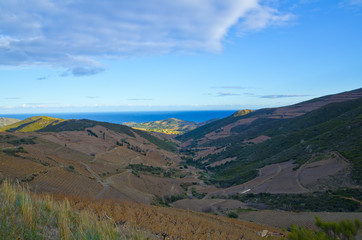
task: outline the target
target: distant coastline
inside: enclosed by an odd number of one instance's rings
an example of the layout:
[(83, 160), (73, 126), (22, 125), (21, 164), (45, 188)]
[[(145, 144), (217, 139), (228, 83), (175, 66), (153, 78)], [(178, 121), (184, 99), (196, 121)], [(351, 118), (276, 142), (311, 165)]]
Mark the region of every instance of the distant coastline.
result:
[(138, 123), (152, 121), (162, 120), (170, 118), (175, 118), (180, 119), (185, 121), (202, 122), (217, 118), (223, 118), (228, 116), (232, 114), (238, 110), (205, 110), (203, 111), (151, 111), (129, 112), (100, 112), (78, 113), (51, 113), (19, 114), (0, 114), (0, 117), (13, 118), (23, 120), (30, 117), (37, 116), (48, 116), (57, 118), (68, 119), (87, 119), (106, 122), (115, 123), (121, 124), (125, 122), (134, 122)]

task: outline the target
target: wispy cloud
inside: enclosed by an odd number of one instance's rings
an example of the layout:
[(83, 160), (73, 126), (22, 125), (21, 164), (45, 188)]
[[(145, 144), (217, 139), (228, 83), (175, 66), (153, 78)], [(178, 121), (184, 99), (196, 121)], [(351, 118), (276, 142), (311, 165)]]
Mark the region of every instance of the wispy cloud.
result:
[(263, 29), (267, 27), (274, 26), (279, 26), (284, 25), (292, 20), (296, 18), (296, 16), (290, 13), (284, 13), (280, 12), (276, 9), (271, 7), (259, 5), (246, 13), (245, 20), (240, 25), (240, 29), (242, 34), (243, 33), (251, 31), (255, 31)]
[(246, 89), (244, 87), (238, 86), (215, 86), (210, 88), (217, 89)]
[(17, 100), (22, 98), (19, 97), (8, 97), (4, 99), (11, 100)]
[(133, 101), (150, 101), (154, 99), (142, 98), (130, 98), (132, 99), (128, 99), (126, 100)]
[(77, 67), (69, 69), (64, 72), (59, 76), (64, 77), (66, 77), (70, 75), (72, 75), (78, 77), (85, 76), (89, 76), (97, 74), (104, 71), (105, 69), (101, 67), (92, 66), (88, 66), (86, 67)]
[(348, 6), (362, 7), (362, 0), (343, 0), (342, 2), (341, 0), (341, 5), (344, 6), (350, 5)]
[(291, 94), (289, 95), (268, 95), (260, 96), (260, 98), (268, 98), (272, 99), (281, 98), (289, 98), (298, 97), (302, 97), (311, 96), (309, 95), (305, 95)]
[(190, 1), (149, 0), (115, 1), (111, 0), (93, 1), (76, 0), (71, 1), (33, 0), (26, 1), (15, 0), (11, 1), (0, 1), (0, 65), (9, 65), (13, 66), (43, 64), (51, 65), (68, 69), (62, 75), (87, 76), (102, 72), (104, 68), (100, 61), (106, 58), (119, 58), (144, 55), (163, 54), (176, 51), (187, 52), (201, 51), (218, 52), (222, 50), (223, 41), (232, 26), (239, 25), (241, 30), (259, 30), (274, 25), (279, 25), (287, 22), (292, 18), (291, 14), (281, 12), (257, 0), (210, 0)]
[(216, 94), (218, 95), (216, 96), (220, 97), (235, 96), (240, 96), (241, 94), (236, 93), (224, 92), (220, 92)]
[(38, 80), (40, 81), (48, 79), (48, 77), (44, 77), (46, 76), (42, 77), (39, 77), (35, 79)]
[(44, 103), (25, 103), (20, 107), (25, 108), (44, 108), (48, 107), (48, 105)]
[(96, 99), (100, 97), (98, 96), (86, 96), (86, 98), (91, 99)]

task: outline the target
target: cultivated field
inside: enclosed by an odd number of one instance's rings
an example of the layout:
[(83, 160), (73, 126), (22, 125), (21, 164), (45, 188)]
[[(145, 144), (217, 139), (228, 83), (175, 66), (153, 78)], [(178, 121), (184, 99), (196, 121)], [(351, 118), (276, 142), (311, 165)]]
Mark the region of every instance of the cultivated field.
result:
[(291, 161), (269, 165), (260, 169), (258, 177), (243, 184), (219, 190), (210, 188), (200, 189), (200, 192), (204, 192), (208, 193), (206, 197), (208, 198), (219, 195), (229, 195), (239, 193), (259, 193), (263, 192), (274, 193), (305, 193), (317, 190), (323, 190), (336, 186), (351, 186), (349, 175), (350, 164), (342, 157), (337, 153), (334, 152), (316, 156), (311, 159), (309, 163), (303, 165), (299, 168), (295, 169), (296, 165)]

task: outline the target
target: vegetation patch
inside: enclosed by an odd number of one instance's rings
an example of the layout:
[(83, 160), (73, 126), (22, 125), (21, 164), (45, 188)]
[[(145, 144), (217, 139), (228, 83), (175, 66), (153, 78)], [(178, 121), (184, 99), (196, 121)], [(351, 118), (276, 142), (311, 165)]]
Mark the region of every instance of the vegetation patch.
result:
[(97, 138), (98, 138), (98, 135), (89, 129), (87, 129), (88, 134), (89, 136), (93, 136)]
[[(361, 210), (361, 206), (360, 202), (349, 199), (343, 196), (336, 194), (342, 192), (338, 191), (336, 192), (319, 192), (308, 194), (273, 194), (267, 193), (251, 194), (239, 194), (231, 195), (229, 198), (241, 201), (247, 204), (256, 208), (263, 208), (278, 209), (288, 211), (293, 211), (297, 212), (301, 211), (322, 212), (320, 211), (339, 212), (355, 212)], [(360, 195), (361, 191), (357, 194)]]
[(179, 200), (186, 199), (187, 197), (186, 193), (182, 193), (173, 195), (168, 196), (170, 195), (165, 195), (163, 198), (165, 203), (167, 203), (167, 204), (175, 202)]
[(291, 229), (291, 233), (286, 237), (290, 240), (302, 240), (306, 239), (311, 240), (350, 240), (354, 239), (358, 232), (361, 228), (361, 222), (357, 219), (353, 221), (349, 220), (343, 220), (337, 223), (335, 222), (323, 222), (320, 218), (316, 216), (316, 225), (320, 230), (308, 230), (304, 228), (293, 225)]
[(10, 148), (4, 149), (1, 151), (10, 156), (18, 157), (22, 157), (21, 156), (17, 154), (19, 153), (27, 153), (27, 151), (22, 147), (18, 147), (14, 148)]
[(233, 211), (229, 211), (227, 214), (228, 217), (231, 218), (238, 218), (238, 214), (237, 213)]
[(138, 172), (146, 173), (162, 177), (175, 178), (184, 178), (186, 175), (186, 173), (184, 173), (177, 169), (169, 169), (165, 170), (164, 168), (145, 165), (141, 163), (142, 164), (130, 164), (129, 163), (128, 168), (131, 169), (133, 174), (137, 176), (139, 176)]
[(192, 187), (191, 190), (192, 195), (197, 198), (200, 199), (204, 198), (206, 195), (206, 193), (199, 193), (197, 192), (195, 187)]
[(7, 143), (12, 145), (17, 146), (24, 144), (36, 144), (35, 139), (36, 141), (36, 137), (34, 136), (29, 137), (25, 138), (20, 138), (10, 135), (0, 135), (0, 143)]

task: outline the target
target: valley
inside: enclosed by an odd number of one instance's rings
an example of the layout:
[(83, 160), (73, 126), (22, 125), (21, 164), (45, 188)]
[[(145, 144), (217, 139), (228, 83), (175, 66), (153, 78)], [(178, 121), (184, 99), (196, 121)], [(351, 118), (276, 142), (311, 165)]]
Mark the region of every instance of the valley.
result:
[[(142, 131), (140, 125), (133, 128), (123, 125), (87, 120), (67, 120), (42, 116), (29, 118), (0, 128), (0, 178), (20, 183), (28, 187), (33, 194), (51, 194), (60, 199), (73, 199), (75, 208), (82, 201), (94, 211), (99, 208), (98, 203), (107, 202), (106, 208), (127, 208), (129, 212), (125, 219), (134, 213), (138, 227), (158, 237), (164, 232), (168, 236), (181, 237), (183, 233), (170, 228), (166, 230), (157, 225), (148, 226), (138, 218), (149, 216), (149, 221), (160, 221), (161, 216), (171, 222), (180, 217), (186, 221), (197, 215), (201, 222), (208, 221), (203, 228), (205, 239), (218, 239), (216, 235), (207, 237), (208, 227), (220, 224), (220, 236), (230, 231), (230, 227), (235, 226), (251, 236), (258, 237), (257, 233), (265, 229), (276, 234), (269, 237), (280, 238), (293, 223), (308, 227), (314, 222), (313, 213), (331, 221), (338, 221), (345, 218), (362, 219), (361, 211), (362, 131), (362, 88), (353, 91), (315, 99), (294, 105), (275, 109), (243, 110), (225, 118), (189, 128), (175, 128), (173, 119), (170, 124), (161, 121), (157, 123), (175, 131)], [(193, 238), (202, 233), (189, 229)], [(231, 234), (228, 239), (239, 239), (236, 232)], [(121, 217), (112, 212), (114, 220)], [(160, 218), (151, 217), (146, 214), (154, 214)]]

